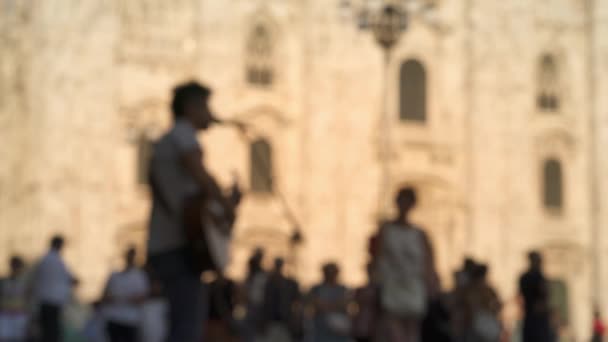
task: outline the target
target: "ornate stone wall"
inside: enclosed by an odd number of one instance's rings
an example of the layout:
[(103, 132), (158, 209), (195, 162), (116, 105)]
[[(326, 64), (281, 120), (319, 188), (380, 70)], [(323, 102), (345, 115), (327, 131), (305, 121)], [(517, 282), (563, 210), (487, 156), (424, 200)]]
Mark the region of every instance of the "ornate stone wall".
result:
[[(492, 264), (492, 277), (506, 302), (515, 302), (517, 276), (525, 267), (525, 251), (534, 247), (546, 252), (549, 275), (563, 281), (568, 289), (572, 325), (577, 336), (586, 337), (595, 298), (608, 310), (608, 298), (600, 293), (608, 277), (603, 265), (608, 240), (603, 227), (608, 220), (603, 172), (608, 166), (603, 148), (608, 137), (608, 103), (601, 94), (608, 88), (608, 48), (601, 38), (608, 32), (608, 3), (602, 0), (572, 1), (463, 0), (439, 2), (434, 16), (442, 25), (434, 27), (415, 17), (393, 53), (387, 79), (382, 78), (383, 58), (370, 33), (358, 30), (354, 22), (326, 0), (300, 1), (197, 0), (161, 1), (2, 1), (0, 17), (0, 77), (0, 258), (16, 251), (33, 259), (44, 251), (49, 235), (63, 231), (71, 242), (67, 251), (68, 261), (85, 280), (79, 294), (88, 299), (96, 296), (109, 269), (119, 265), (120, 252), (128, 243), (144, 244), (148, 209), (148, 189), (137, 179), (139, 141), (157, 137), (170, 123), (167, 104), (173, 84), (196, 77), (215, 89), (212, 105), (219, 116), (242, 120), (254, 128), (246, 139), (230, 128), (216, 128), (201, 137), (210, 169), (227, 185), (234, 169), (246, 190), (249, 185), (249, 142), (260, 137), (271, 143), (275, 183), (304, 230), (305, 243), (295, 251), (286, 244), (293, 226), (283, 210), (279, 194), (251, 194), (244, 199), (235, 239), (233, 273), (241, 276), (248, 251), (258, 243), (267, 247), (270, 254), (294, 257), (293, 270), (306, 285), (318, 280), (320, 263), (339, 259), (345, 281), (353, 285), (363, 280), (367, 240), (379, 217), (378, 202), (391, 200), (380, 191), (379, 126), (385, 84), (392, 150), (389, 166), (391, 189), (409, 183), (421, 189), (421, 204), (415, 215), (433, 239), (444, 284), (451, 284), (451, 272), (468, 253)], [(427, 123), (399, 122), (399, 71), (403, 60), (417, 59), (427, 73)], [(270, 36), (272, 81), (268, 86), (247, 82), (248, 40), (257, 26), (263, 25)], [(557, 89), (560, 99), (559, 112), (551, 114), (537, 110), (538, 62), (545, 53), (554, 56), (559, 74)], [(560, 213), (545, 209), (542, 203), (542, 162), (549, 157), (560, 160), (563, 170), (564, 205)]]
[(595, 294), (604, 313), (608, 305), (608, 297), (602, 290), (608, 282), (608, 272), (606, 272), (606, 253), (608, 244), (608, 236), (605, 228), (608, 222), (608, 183), (604, 173), (608, 168), (608, 157), (605, 152), (608, 136), (605, 132), (608, 131), (608, 98), (602, 95), (608, 91), (608, 43), (604, 38), (608, 29), (608, 1), (590, 1), (590, 15), (593, 24), (589, 29), (590, 35), (589, 40), (593, 47), (593, 53), (590, 60), (591, 64), (589, 77), (592, 81), (591, 93), (592, 119), (590, 123), (590, 129), (594, 135), (592, 152), (594, 159), (592, 177), (592, 189), (591, 194), (593, 203), (592, 207), (593, 221), (596, 230), (592, 237), (596, 249), (592, 256), (596, 263), (594, 281)]
[(2, 161), (0, 168), (0, 207), (3, 213), (0, 217), (0, 249), (7, 251), (14, 251), (21, 244), (30, 242), (28, 238), (21, 233), (9, 228), (26, 220), (31, 222), (31, 213), (34, 212), (38, 203), (31, 196), (35, 186), (35, 181), (33, 175), (32, 160), (28, 158), (21, 158), (22, 155), (31, 155), (34, 151), (34, 144), (31, 138), (31, 134), (34, 124), (30, 111), (28, 96), (30, 88), (28, 80), (29, 73), (28, 37), (32, 29), (31, 16), (26, 6), (20, 2), (4, 2), (2, 6), (0, 25), (0, 44), (4, 47), (0, 60), (0, 127), (1, 135), (0, 154)]

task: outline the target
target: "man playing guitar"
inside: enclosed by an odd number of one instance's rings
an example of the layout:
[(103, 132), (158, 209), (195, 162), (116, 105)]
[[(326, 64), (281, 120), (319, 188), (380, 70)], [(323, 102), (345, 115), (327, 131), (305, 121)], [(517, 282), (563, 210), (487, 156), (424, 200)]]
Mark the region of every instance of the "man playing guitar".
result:
[(209, 107), (210, 89), (196, 82), (190, 82), (177, 86), (174, 91), (171, 107), (174, 118), (174, 123), (170, 130), (155, 144), (150, 165), (150, 182), (153, 200), (150, 221), (148, 243), (149, 264), (152, 271), (161, 281), (170, 306), (170, 342), (181, 342), (202, 341), (202, 325), (206, 317), (208, 299), (204, 295), (205, 291), (200, 280), (200, 272), (209, 268), (220, 272), (225, 261), (219, 263), (213, 259), (213, 252), (217, 250), (217, 246), (210, 246), (205, 232), (211, 232), (218, 236), (229, 236), (241, 194), (236, 183), (229, 194), (225, 194), (204, 166), (203, 151), (196, 137), (197, 131), (205, 130), (218, 120), (214, 118)]

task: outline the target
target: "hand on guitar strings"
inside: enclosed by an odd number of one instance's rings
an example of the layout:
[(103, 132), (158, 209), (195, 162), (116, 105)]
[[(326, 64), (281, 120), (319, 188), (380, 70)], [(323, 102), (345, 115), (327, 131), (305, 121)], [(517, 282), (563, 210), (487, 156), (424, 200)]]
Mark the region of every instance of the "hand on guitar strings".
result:
[(231, 187), (231, 192), (229, 196), (231, 202), (235, 207), (238, 206), (242, 198), (243, 194), (240, 188), (238, 177), (236, 171), (233, 171), (233, 183)]

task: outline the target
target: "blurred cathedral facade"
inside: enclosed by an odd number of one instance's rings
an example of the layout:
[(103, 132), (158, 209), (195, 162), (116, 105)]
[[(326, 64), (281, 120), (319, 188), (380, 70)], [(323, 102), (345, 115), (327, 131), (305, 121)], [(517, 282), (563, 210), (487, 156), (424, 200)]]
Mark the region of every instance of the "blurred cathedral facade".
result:
[[(228, 127), (216, 127), (201, 136), (207, 164), (224, 185), (229, 185), (235, 172), (246, 193), (237, 224), (233, 249), (233, 274), (242, 275), (248, 252), (256, 246), (266, 246), (269, 256), (281, 255), (289, 258), (291, 271), (307, 285), (319, 278), (319, 264), (337, 259), (347, 284), (363, 282), (368, 238), (384, 214), (377, 203), (388, 202), (399, 185), (414, 185), (421, 193), (416, 218), (433, 239), (438, 265), (446, 288), (465, 254), (487, 261), (492, 267), (491, 278), (507, 302), (517, 295), (517, 275), (526, 268), (525, 252), (533, 248), (544, 252), (547, 271), (562, 294), (559, 299), (562, 315), (577, 336), (588, 336), (593, 307), (608, 311), (608, 211), (608, 125), (608, 0), (454, 0), (434, 1), (434, 26), (415, 16), (393, 52), (385, 79), (382, 52), (369, 32), (359, 29), (346, 0), (60, 0), (0, 0), (0, 259), (17, 252), (32, 260), (45, 251), (50, 235), (64, 232), (69, 242), (65, 257), (84, 281), (79, 294), (84, 298), (96, 297), (110, 269), (120, 266), (120, 253), (129, 243), (144, 245), (149, 206), (146, 167), (151, 142), (171, 124), (168, 105), (173, 85), (194, 78), (213, 87), (212, 107), (219, 117), (242, 121), (251, 127), (247, 135)], [(288, 243), (296, 222), (303, 229), (303, 243), (295, 247)], [(390, 154), (382, 155), (378, 141), (389, 136)], [(382, 107), (387, 109), (389, 125), (381, 125)]]

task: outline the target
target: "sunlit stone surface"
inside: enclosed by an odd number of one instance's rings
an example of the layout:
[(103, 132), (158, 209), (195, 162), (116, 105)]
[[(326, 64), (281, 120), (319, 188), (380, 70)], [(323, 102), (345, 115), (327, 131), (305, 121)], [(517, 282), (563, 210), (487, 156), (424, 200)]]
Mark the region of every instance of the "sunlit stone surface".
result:
[[(18, 252), (33, 260), (45, 251), (49, 235), (60, 231), (69, 238), (66, 259), (84, 281), (78, 294), (87, 300), (95, 297), (111, 268), (119, 267), (121, 250), (130, 243), (144, 245), (148, 206), (147, 188), (138, 181), (139, 142), (157, 137), (170, 123), (167, 107), (172, 85), (194, 77), (214, 87), (213, 106), (219, 116), (240, 119), (253, 127), (250, 139), (263, 137), (272, 145), (274, 187), (282, 192), (301, 224), (306, 240), (296, 250), (286, 244), (292, 228), (277, 194), (249, 194), (242, 205), (233, 250), (233, 275), (241, 276), (248, 251), (257, 244), (267, 247), (269, 256), (282, 255), (290, 258), (292, 272), (307, 285), (318, 279), (320, 263), (333, 259), (340, 261), (343, 279), (352, 285), (362, 282), (367, 240), (379, 216), (381, 161), (378, 144), (383, 84), (383, 59), (370, 33), (359, 31), (354, 20), (338, 6), (339, 1), (321, 0), (220, 1), (214, 0), (73, 0), (51, 1), (0, 0), (0, 258)], [(432, 16), (439, 25), (431, 27), (421, 19), (414, 19), (392, 56), (387, 83), (387, 104), (391, 122), (390, 188), (409, 183), (420, 188), (421, 204), (416, 218), (431, 234), (445, 287), (451, 285), (451, 274), (466, 253), (492, 264), (492, 277), (513, 316), (517, 276), (525, 268), (525, 251), (536, 247), (545, 253), (547, 273), (567, 285), (571, 331), (581, 339), (589, 336), (592, 307), (596, 302), (608, 313), (607, 285), (608, 161), (608, 39), (608, 1), (441, 0)], [(249, 143), (230, 128), (216, 128), (203, 138), (208, 166), (227, 186), (235, 169), (245, 189), (249, 188)], [(401, 63), (413, 57), (427, 70), (427, 123), (399, 122), (399, 72)], [(554, 56), (558, 73), (555, 90), (560, 102), (557, 113), (543, 113), (537, 105), (540, 59), (545, 53)], [(543, 207), (543, 162), (554, 158), (562, 164), (563, 204), (561, 211)], [(266, 61), (259, 61), (247, 51), (254, 27), (265, 26), (273, 55)], [(247, 66), (265, 63), (273, 72), (272, 84), (264, 88), (248, 83)]]

